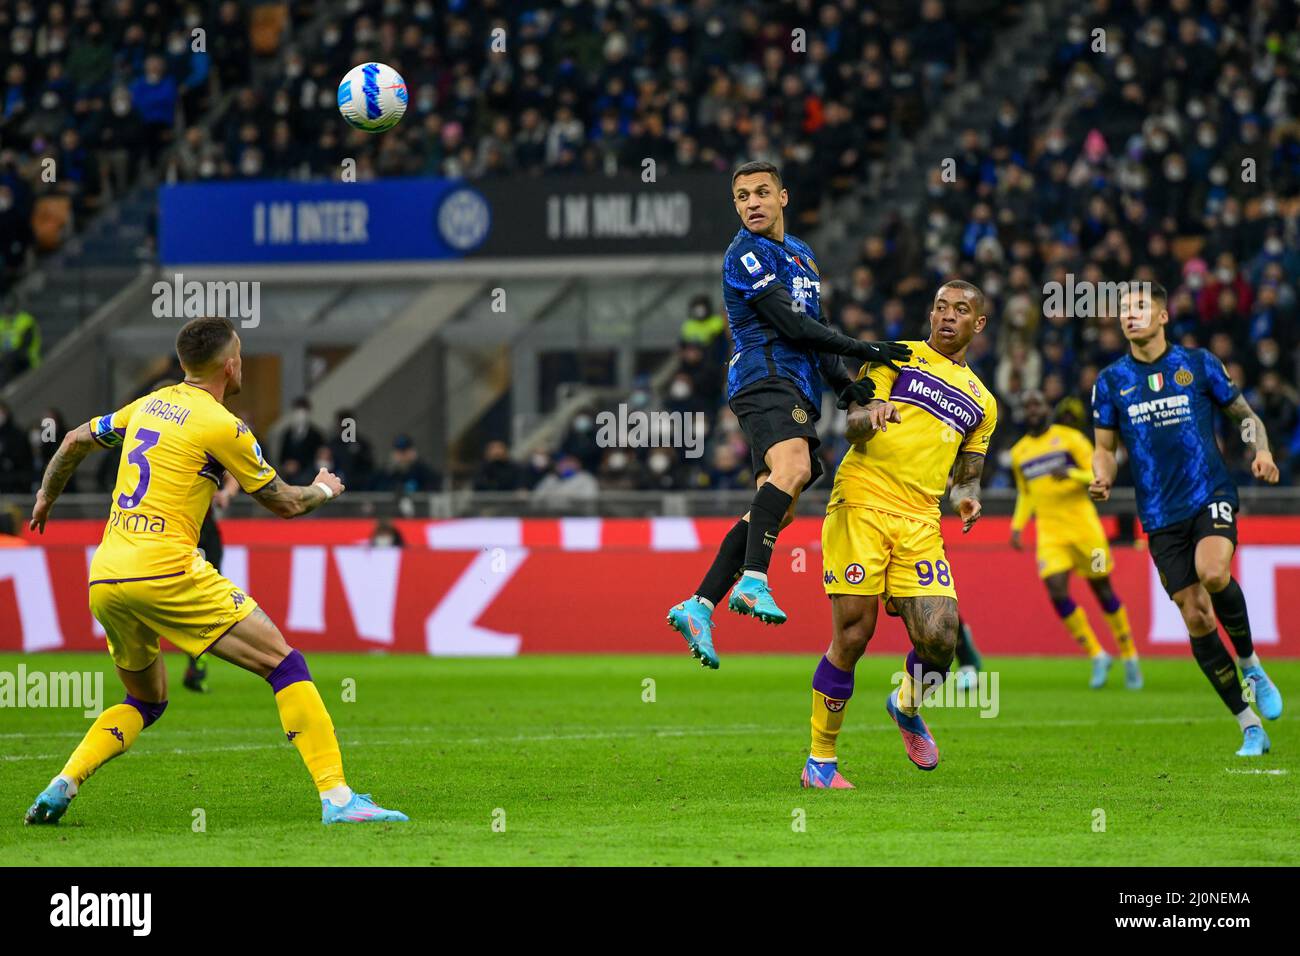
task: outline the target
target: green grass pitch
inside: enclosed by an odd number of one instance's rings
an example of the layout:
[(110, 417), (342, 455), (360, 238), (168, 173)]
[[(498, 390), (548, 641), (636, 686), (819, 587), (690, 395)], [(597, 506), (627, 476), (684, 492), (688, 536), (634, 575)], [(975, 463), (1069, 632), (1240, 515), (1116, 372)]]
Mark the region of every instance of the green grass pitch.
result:
[[(1300, 863), (1295, 778), (1300, 740), (1292, 715), (1268, 726), (1275, 750), (1261, 760), (1236, 758), (1239, 731), (1190, 658), (1145, 661), (1146, 690), (1126, 692), (1117, 666), (1108, 689), (1090, 692), (1083, 659), (988, 658), (985, 666), (999, 673), (999, 715), (981, 719), (978, 709), (926, 709), (943, 757), (933, 774), (913, 769), (882, 705), (900, 654), (869, 656), (861, 663), (840, 746), (841, 767), (855, 791), (804, 791), (797, 785), (807, 746), (812, 657), (725, 655), (719, 672), (705, 672), (687, 656), (538, 656), (489, 661), (352, 655), (308, 655), (314, 676), (335, 720), (351, 785), (412, 816), (411, 824), (322, 827), (314, 790), (293, 746), (283, 739), (269, 687), (256, 678), (214, 660), (210, 695), (196, 696), (179, 687), (183, 657), (171, 653), (172, 706), (128, 754), (98, 771), (57, 827), (23, 827), (21, 815), (86, 729), (80, 711), (0, 709), (0, 865), (529, 865), (1005, 865), (1032, 864), (1214, 865)], [(105, 655), (22, 656), (0, 654), (0, 669), (107, 669)], [(1268, 665), (1284, 694), (1300, 695), (1300, 661)], [(106, 672), (105, 704), (122, 699), (115, 677)], [(355, 680), (356, 702), (341, 701), (346, 679)], [(206, 832), (194, 832), (195, 809), (205, 813)]]

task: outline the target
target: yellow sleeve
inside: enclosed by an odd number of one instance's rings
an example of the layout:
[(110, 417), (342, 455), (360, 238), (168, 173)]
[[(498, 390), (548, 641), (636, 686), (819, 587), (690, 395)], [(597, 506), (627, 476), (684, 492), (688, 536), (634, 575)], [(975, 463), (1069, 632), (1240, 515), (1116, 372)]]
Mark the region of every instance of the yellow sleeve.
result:
[(985, 416), (982, 422), (967, 435), (960, 448), (961, 452), (977, 453), (982, 455), (986, 455), (997, 421), (997, 402), (990, 397), (985, 406)]
[(859, 370), (855, 378), (860, 381), (865, 377), (869, 378), (874, 385), (874, 399), (887, 400), (890, 396), (893, 384), (898, 376), (898, 372), (883, 363), (864, 363)]
[(1093, 450), (1092, 444), (1084, 434), (1078, 432), (1071, 444), (1071, 454), (1077, 466), (1069, 470), (1069, 478), (1088, 486), (1093, 480), (1091, 465)]
[(1022, 530), (1027, 524), (1034, 511), (1034, 505), (1023, 476), (1019, 462), (1013, 459), (1012, 467), (1017, 493), (1017, 497), (1012, 522), (1012, 530), (1017, 531)]
[(143, 396), (112, 413), (92, 418), (89, 423), (92, 436), (97, 443), (106, 448), (120, 447), (124, 439), (129, 419), (136, 409), (148, 396)]
[(265, 462), (261, 448), (250, 429), (241, 421), (231, 416), (215, 426), (209, 440), (209, 453), (237, 480), (244, 493), (252, 494), (260, 490), (276, 477), (276, 471)]

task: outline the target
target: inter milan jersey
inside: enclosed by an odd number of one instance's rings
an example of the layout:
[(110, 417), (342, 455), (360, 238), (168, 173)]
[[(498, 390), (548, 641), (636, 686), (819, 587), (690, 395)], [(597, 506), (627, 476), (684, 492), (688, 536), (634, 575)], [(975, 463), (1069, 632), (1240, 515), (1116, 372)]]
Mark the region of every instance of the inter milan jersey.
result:
[(755, 311), (750, 303), (776, 283), (784, 285), (796, 307), (825, 325), (820, 313), (820, 277), (811, 249), (796, 237), (786, 234), (783, 242), (778, 243), (741, 228), (726, 251), (723, 266), (723, 294), (734, 347), (728, 370), (728, 398), (754, 382), (772, 375), (793, 381), (810, 403), (818, 404), (822, 388), (816, 353), (787, 341)]
[(1148, 533), (1187, 519), (1212, 500), (1228, 500), (1236, 509), (1237, 493), (1217, 446), (1214, 431), (1215, 406), (1224, 406), (1235, 400), (1240, 392), (1231, 381), (1221, 361), (1203, 349), (1188, 349), (1174, 344), (1154, 363), (1139, 362), (1130, 353), (1102, 370), (1093, 389), (1094, 426), (1119, 431), (1129, 453), (1140, 517)]

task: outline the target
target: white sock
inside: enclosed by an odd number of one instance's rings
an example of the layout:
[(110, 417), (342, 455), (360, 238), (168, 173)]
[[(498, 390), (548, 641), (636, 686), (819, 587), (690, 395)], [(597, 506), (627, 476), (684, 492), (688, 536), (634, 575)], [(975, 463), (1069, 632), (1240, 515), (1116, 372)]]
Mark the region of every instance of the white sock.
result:
[(1262, 726), (1262, 721), (1248, 705), (1243, 711), (1235, 715), (1240, 727), (1243, 731), (1249, 727), (1254, 726)]
[(1261, 666), (1259, 659), (1257, 654), (1253, 653), (1247, 656), (1238, 658), (1238, 664), (1242, 669)]
[(696, 595), (696, 600), (711, 611), (713, 610), (715, 606), (712, 601), (709, 600), (698, 595)]
[(78, 788), (75, 780), (66, 774), (60, 773), (51, 780), (51, 786), (55, 783), (61, 780), (66, 783), (69, 797), (75, 796), (78, 792)]
[(819, 764), (826, 764), (828, 763), (833, 764), (837, 763), (837, 757), (827, 758), (822, 758), (816, 757), (810, 754), (810, 759)]
[(345, 806), (351, 799), (353, 795), (353, 791), (345, 784), (321, 792), (321, 798), (330, 800), (330, 803), (337, 807)]
[(766, 584), (768, 579), (766, 573), (752, 570), (744, 570), (744, 576), (756, 578)]

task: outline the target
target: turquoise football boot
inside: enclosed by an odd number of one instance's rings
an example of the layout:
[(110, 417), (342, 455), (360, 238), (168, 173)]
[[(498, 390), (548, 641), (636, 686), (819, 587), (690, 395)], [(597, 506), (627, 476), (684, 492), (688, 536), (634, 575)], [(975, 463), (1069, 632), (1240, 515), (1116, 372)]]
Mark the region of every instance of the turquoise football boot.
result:
[(1248, 727), (1244, 730), (1242, 747), (1235, 754), (1243, 757), (1260, 756), (1269, 752), (1272, 744), (1262, 726), (1255, 725)]
[(322, 824), (385, 822), (406, 822), (410, 819), (400, 811), (384, 809), (375, 804), (370, 795), (353, 793), (351, 800), (343, 806), (336, 806), (327, 799), (322, 799)]
[(75, 794), (69, 794), (67, 780), (55, 779), (45, 790), (40, 793), (25, 815), (24, 822), (29, 825), (44, 824), (56, 824), (66, 811)]
[(1242, 673), (1245, 680), (1251, 684), (1255, 701), (1262, 716), (1270, 720), (1276, 720), (1281, 716), (1283, 709), (1282, 697), (1275, 685), (1260, 666), (1243, 668)]
[(1107, 681), (1108, 675), (1113, 663), (1113, 658), (1108, 654), (1102, 652), (1091, 659), (1092, 669), (1089, 685), (1090, 689), (1100, 689), (1104, 687)]
[(668, 610), (667, 623), (684, 637), (694, 657), (700, 660), (702, 666), (714, 669), (719, 669), (719, 660), (712, 641), (713, 624), (709, 607), (701, 602), (697, 596), (694, 596)]
[(855, 789), (839, 772), (836, 760), (819, 761), (809, 756), (801, 775), (802, 788), (832, 789)]
[(1143, 688), (1144, 682), (1139, 663), (1137, 658), (1126, 658), (1123, 662), (1124, 666), (1125, 682), (1125, 687), (1130, 690), (1139, 690)]
[(730, 610), (737, 613), (754, 617), (767, 624), (778, 625), (787, 621), (787, 614), (776, 605), (767, 583), (753, 576), (743, 575), (732, 589), (728, 604)]

